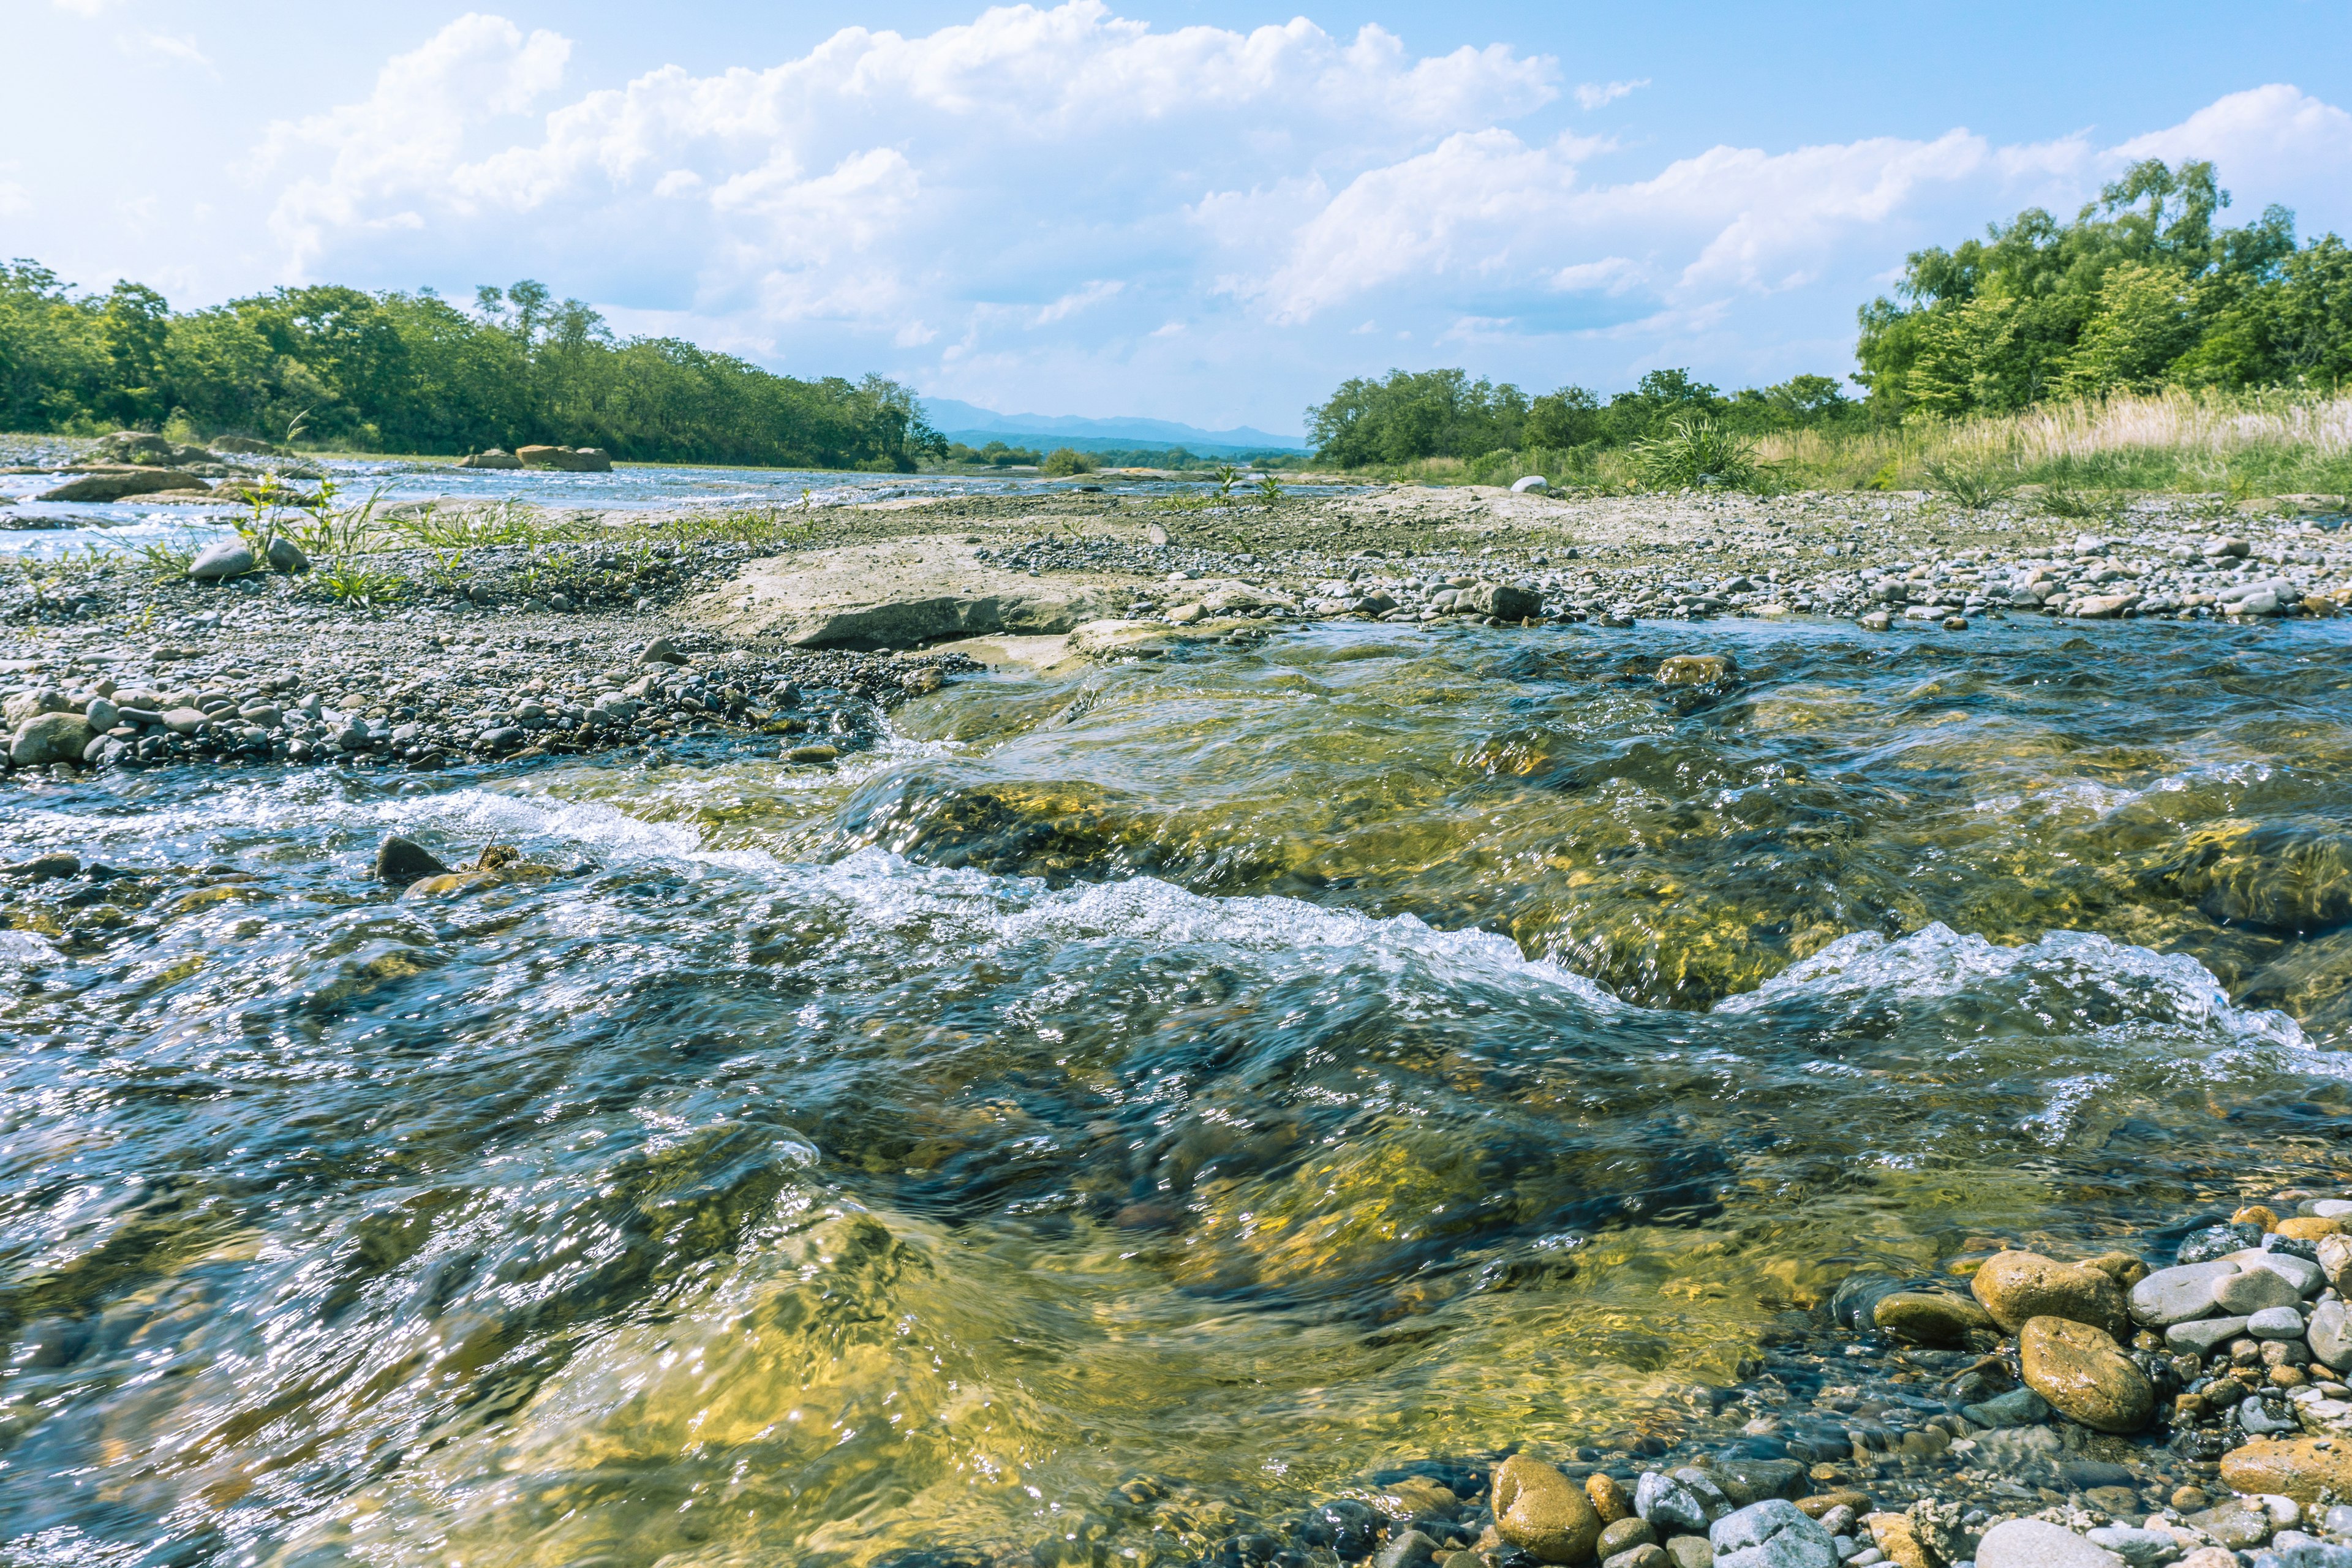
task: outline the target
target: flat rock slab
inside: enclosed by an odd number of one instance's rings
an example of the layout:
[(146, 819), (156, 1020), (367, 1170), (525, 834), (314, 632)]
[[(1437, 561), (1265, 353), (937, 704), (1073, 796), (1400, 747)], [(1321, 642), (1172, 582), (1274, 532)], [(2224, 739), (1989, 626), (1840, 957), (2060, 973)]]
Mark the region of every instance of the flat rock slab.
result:
[(979, 560), (976, 549), (953, 536), (929, 535), (782, 556), (751, 563), (723, 587), (691, 601), (686, 611), (692, 618), (734, 637), (776, 636), (793, 647), (904, 647), (963, 637), (1052, 636), (1118, 614), (1150, 580), (1135, 574), (1060, 574), (1036, 578)]

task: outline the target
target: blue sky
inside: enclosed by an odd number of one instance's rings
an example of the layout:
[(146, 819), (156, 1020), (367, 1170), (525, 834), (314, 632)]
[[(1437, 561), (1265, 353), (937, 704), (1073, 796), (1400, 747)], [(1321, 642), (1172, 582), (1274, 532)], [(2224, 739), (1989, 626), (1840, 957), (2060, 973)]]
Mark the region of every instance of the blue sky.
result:
[(1451, 363), (1539, 391), (1571, 381), (1610, 391), (1669, 364), (1731, 386), (1850, 368), (1854, 307), (1886, 287), (1908, 249), (1957, 239), (2031, 203), (2070, 211), (2133, 157), (2214, 157), (2243, 217), (2284, 202), (2309, 231), (2352, 228), (2352, 0), (2181, 5), (1326, 5), (1307, 12), (1238, 4), (814, 5), (197, 5), (158, 0), (12, 0), (11, 137), (0, 144), (0, 253), (36, 258), (86, 287), (137, 277), (186, 307), (295, 280), (442, 290), (530, 277), (599, 306), (621, 330), (683, 335), (799, 374), (887, 372), (928, 393), (1008, 411), (1153, 417), (1297, 432), (1303, 407), (1348, 375)]

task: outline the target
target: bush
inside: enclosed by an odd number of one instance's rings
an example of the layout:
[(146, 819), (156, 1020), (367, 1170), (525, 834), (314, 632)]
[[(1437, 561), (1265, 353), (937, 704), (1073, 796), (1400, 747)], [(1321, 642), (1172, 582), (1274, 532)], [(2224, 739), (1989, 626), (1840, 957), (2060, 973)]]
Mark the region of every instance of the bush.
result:
[(1652, 489), (1665, 489), (1710, 483), (1743, 489), (1754, 482), (1758, 469), (1753, 442), (1703, 415), (1675, 419), (1664, 433), (1637, 444), (1630, 453), (1633, 473), (1642, 484)]
[(1097, 465), (1095, 459), (1087, 454), (1066, 447), (1054, 449), (1045, 455), (1040, 465), (1042, 473), (1050, 477), (1066, 477), (1094, 471)]

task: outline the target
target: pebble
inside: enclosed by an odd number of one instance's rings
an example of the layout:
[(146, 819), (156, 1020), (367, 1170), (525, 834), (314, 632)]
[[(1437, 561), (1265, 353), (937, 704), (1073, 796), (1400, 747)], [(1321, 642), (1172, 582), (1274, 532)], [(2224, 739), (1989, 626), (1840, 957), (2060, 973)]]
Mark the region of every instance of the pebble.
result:
[(2252, 1314), (2245, 1321), (2246, 1332), (2257, 1340), (2287, 1341), (2303, 1339), (2305, 1331), (2305, 1321), (2300, 1312), (2291, 1305), (2263, 1309)]
[(2215, 1347), (2236, 1338), (2247, 1330), (2248, 1318), (2232, 1316), (2203, 1319), (2172, 1324), (2164, 1331), (2164, 1342), (2168, 1349), (2204, 1356), (2211, 1353)]
[(1589, 1500), (1604, 1526), (1636, 1517), (1633, 1499), (1619, 1479), (1604, 1471), (1596, 1470), (1586, 1479), (1585, 1488)]
[(1598, 1539), (1596, 1550), (1604, 1558), (1657, 1540), (1657, 1531), (1649, 1521), (1637, 1518), (1622, 1518), (1604, 1526)]

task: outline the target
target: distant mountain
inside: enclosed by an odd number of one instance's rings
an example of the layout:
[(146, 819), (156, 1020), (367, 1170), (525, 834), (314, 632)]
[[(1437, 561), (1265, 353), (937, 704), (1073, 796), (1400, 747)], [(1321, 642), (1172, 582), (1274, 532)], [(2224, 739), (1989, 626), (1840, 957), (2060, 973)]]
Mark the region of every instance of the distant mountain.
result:
[(1304, 450), (1305, 443), (1297, 437), (1279, 436), (1247, 426), (1212, 431), (1176, 422), (1137, 417), (1097, 418), (1026, 414), (1001, 414), (954, 399), (928, 397), (921, 402), (929, 424), (950, 438), (979, 445), (994, 438), (1013, 445), (1082, 441), (1088, 446), (1181, 446), (1200, 455), (1244, 450)]

